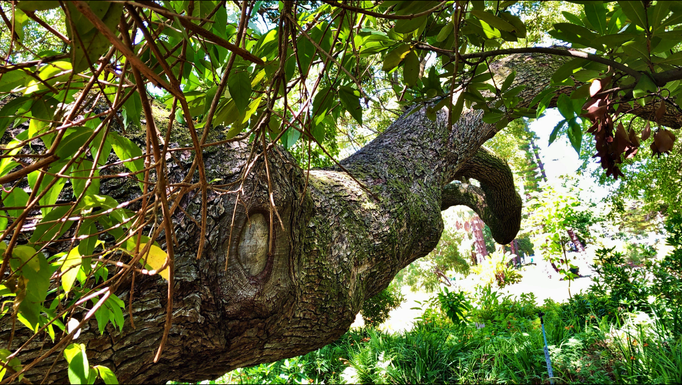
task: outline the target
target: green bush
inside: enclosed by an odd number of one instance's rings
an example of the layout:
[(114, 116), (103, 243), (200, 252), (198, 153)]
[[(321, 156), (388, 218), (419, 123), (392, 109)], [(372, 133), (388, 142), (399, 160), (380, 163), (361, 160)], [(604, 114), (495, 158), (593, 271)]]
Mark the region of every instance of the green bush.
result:
[(480, 279), (483, 284), (496, 284), (500, 289), (510, 284), (516, 283), (520, 281), (522, 277), (518, 271), (516, 270), (511, 262), (515, 255), (502, 251), (498, 251), (493, 253), (492, 253), (481, 263), (471, 268), (474, 273), (480, 276)]
[(470, 310), (471, 306), (468, 299), (463, 291), (451, 292), (445, 287), (443, 287), (437, 297), (442, 310), (455, 325), (463, 325), (466, 321), (467, 314)]
[(396, 285), (388, 285), (390, 286), (365, 302), (361, 311), (361, 314), (364, 320), (366, 326), (375, 327), (382, 324), (388, 319), (390, 311), (397, 308), (404, 301), (404, 297)]

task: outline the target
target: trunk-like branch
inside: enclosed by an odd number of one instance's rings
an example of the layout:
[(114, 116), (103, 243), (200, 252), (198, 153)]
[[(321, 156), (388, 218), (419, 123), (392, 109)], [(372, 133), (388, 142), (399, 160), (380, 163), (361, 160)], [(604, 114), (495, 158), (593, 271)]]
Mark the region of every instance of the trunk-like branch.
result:
[[(206, 200), (198, 190), (185, 195), (172, 221), (176, 239), (173, 309), (173, 325), (159, 363), (153, 363), (154, 351), (163, 337), (166, 305), (166, 283), (158, 276), (136, 276), (134, 284), (123, 282), (115, 294), (120, 298), (136, 298), (130, 311), (134, 318), (135, 330), (127, 319), (121, 332), (109, 325), (104, 336), (100, 336), (96, 321), (90, 319), (75, 342), (87, 344), (89, 363), (111, 367), (121, 382), (197, 381), (215, 378), (233, 369), (300, 355), (329, 344), (346, 332), (365, 301), (384, 289), (401, 269), (436, 248), (443, 229), (441, 209), (452, 204), (466, 204), (478, 211), (499, 242), (509, 242), (520, 226), (520, 204), (508, 166), (479, 148), (498, 131), (496, 126), (482, 122), (480, 111), (465, 110), (456, 125), (448, 125), (447, 111), (441, 110), (434, 121), (428, 118), (423, 104), (400, 117), (370, 144), (343, 161), (338, 168), (310, 170), (308, 185), (304, 174), (288, 153), (276, 145), (268, 155), (268, 171), (260, 155), (243, 184), (240, 179), (249, 159), (249, 148), (240, 141), (203, 149), (207, 180), (220, 180), (221, 186), (209, 186)], [(514, 68), (517, 72), (515, 83), (529, 85), (519, 93), (520, 107), (527, 107), (534, 96), (548, 85), (552, 74), (567, 58), (537, 53), (505, 57), (490, 66), (496, 77), (506, 77)], [(182, 165), (168, 161), (168, 183), (198, 183), (198, 175), (186, 175), (192, 156), (187, 149)], [(102, 194), (129, 201), (136, 183), (119, 184), (102, 183)], [(34, 339), (22, 353), (22, 364), (49, 350), (53, 342)], [(25, 375), (33, 382), (39, 382), (58, 356), (57, 352)], [(54, 365), (46, 382), (65, 382), (68, 374), (63, 358)], [(482, 186), (461, 188), (449, 183), (460, 177), (478, 178)], [(283, 226), (270, 226), (270, 190)], [(12, 322), (8, 316), (0, 319), (0, 340), (8, 341)], [(19, 328), (9, 349), (15, 349), (29, 338), (29, 331)], [(204, 203), (208, 208), (206, 223), (198, 224)], [(207, 239), (201, 258), (195, 256), (201, 239)], [(157, 240), (163, 249), (170, 234), (164, 234)], [(116, 266), (110, 265), (110, 274), (116, 273)]]
[(507, 244), (514, 239), (520, 228), (522, 201), (515, 189), (512, 172), (507, 163), (481, 148), (475, 156), (468, 160), (459, 171), (458, 176), (477, 179), (480, 183), (480, 187), (465, 183), (456, 182), (446, 185), (443, 189), (441, 207), (442, 211), (454, 205), (464, 205), (475, 211), (479, 216), (490, 228), (494, 239), (501, 244)]

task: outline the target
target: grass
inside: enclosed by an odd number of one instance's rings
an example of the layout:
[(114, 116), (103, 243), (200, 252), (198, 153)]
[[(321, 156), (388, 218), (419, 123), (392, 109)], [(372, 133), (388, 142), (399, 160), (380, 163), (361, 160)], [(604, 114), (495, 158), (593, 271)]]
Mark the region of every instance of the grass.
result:
[[(235, 370), (218, 379), (216, 383), (375, 383), (381, 384), (436, 383), (549, 383), (543, 348), (544, 344), (538, 312), (543, 310), (555, 384), (604, 383), (682, 383), (682, 337), (666, 332), (656, 317), (645, 316), (641, 313), (625, 313), (610, 316), (596, 308), (585, 307), (584, 297), (577, 296), (572, 302), (559, 304), (550, 300), (539, 306), (531, 294), (520, 298), (502, 297), (493, 292), (479, 293), (466, 317), (468, 322), (454, 324), (438, 306), (437, 300), (431, 302), (422, 318), (412, 330), (399, 334), (386, 333), (373, 328), (351, 330), (334, 343), (306, 355), (273, 363)], [(594, 306), (600, 303), (592, 298)]]

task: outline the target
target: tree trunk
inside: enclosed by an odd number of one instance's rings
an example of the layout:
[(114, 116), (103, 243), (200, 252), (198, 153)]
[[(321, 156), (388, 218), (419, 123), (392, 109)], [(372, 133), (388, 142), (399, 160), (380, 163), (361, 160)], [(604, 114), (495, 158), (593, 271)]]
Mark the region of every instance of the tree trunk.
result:
[(585, 252), (585, 248), (584, 247), (576, 235), (573, 229), (568, 229), (567, 232), (572, 242), (576, 247), (577, 251), (581, 254)]
[[(122, 383), (136, 382), (197, 381), (215, 378), (233, 369), (300, 355), (329, 344), (346, 332), (365, 301), (384, 289), (402, 268), (429, 253), (436, 245), (443, 229), (441, 210), (459, 203), (474, 208), (491, 229), (496, 241), (506, 244), (515, 238), (521, 220), (521, 201), (515, 190), (508, 165), (478, 148), (496, 133), (495, 125), (482, 123), (480, 111), (466, 111), (454, 126), (448, 127), (446, 111), (439, 112), (435, 121), (428, 119), (422, 104), (400, 118), (369, 144), (340, 163), (344, 169), (315, 169), (306, 174), (286, 151), (276, 146), (265, 156), (261, 150), (253, 160), (246, 144), (230, 144), (206, 150), (204, 156), (209, 181), (218, 178), (228, 191), (211, 189), (208, 196), (209, 205), (206, 234), (200, 234), (201, 193), (187, 193), (173, 219), (176, 237), (173, 325), (159, 362), (152, 363), (164, 329), (167, 287), (159, 276), (136, 276), (134, 284), (122, 281), (116, 295), (127, 301), (132, 291), (133, 326), (127, 319), (121, 333), (109, 325), (104, 336), (99, 335), (95, 319), (90, 320), (75, 342), (86, 344), (91, 365), (101, 364), (113, 369)], [(519, 94), (526, 105), (563, 61), (538, 54), (510, 56), (492, 69), (504, 77), (515, 67), (517, 82), (532, 85)], [(24, 365), (47, 351), (53, 343), (38, 338), (27, 345), (21, 358)], [(29, 369), (27, 379), (39, 383), (60, 354), (56, 353)], [(47, 382), (66, 382), (67, 369), (62, 358), (50, 369)], [(17, 349), (30, 335), (19, 326), (10, 349)], [(185, 175), (177, 163), (169, 173), (171, 182), (179, 182)], [(0, 321), (2, 341), (9, 341), (9, 316)], [(462, 177), (478, 179), (481, 187), (450, 182)], [(204, 252), (197, 260), (196, 253), (201, 238), (206, 240)], [(233, 185), (248, 168), (244, 186)], [(269, 190), (278, 210), (271, 211)], [(165, 237), (158, 240), (165, 249)]]

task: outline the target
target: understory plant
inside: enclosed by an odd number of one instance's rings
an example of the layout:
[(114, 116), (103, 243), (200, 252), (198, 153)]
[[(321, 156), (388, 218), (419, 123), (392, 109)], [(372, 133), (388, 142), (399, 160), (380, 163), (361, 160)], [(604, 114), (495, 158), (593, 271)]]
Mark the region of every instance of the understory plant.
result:
[(523, 278), (513, 265), (512, 261), (516, 256), (505, 251), (497, 251), (488, 255), (487, 258), (477, 265), (471, 268), (472, 272), (476, 274), (480, 277), (480, 282), (484, 285), (494, 285), (499, 288), (503, 288), (508, 285), (519, 282)]

